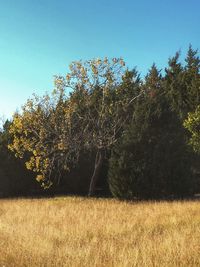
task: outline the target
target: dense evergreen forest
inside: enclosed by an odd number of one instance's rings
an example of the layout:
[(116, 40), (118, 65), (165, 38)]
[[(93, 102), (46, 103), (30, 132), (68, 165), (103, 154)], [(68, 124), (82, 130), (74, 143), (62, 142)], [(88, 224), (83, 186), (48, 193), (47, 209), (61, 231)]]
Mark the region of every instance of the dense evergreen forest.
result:
[(143, 79), (136, 69), (128, 69), (122, 58), (114, 58), (110, 60), (108, 58), (74, 62), (69, 67), (70, 72), (64, 77), (56, 75), (53, 93), (42, 96), (35, 95), (24, 104), (21, 111), (15, 114), (11, 121), (6, 121), (0, 133), (0, 196), (70, 194), (110, 196), (126, 199), (147, 199), (188, 197), (200, 192), (200, 60), (197, 51), (190, 46), (184, 61), (180, 61), (180, 51), (168, 60), (168, 64), (164, 70), (159, 70), (154, 63)]

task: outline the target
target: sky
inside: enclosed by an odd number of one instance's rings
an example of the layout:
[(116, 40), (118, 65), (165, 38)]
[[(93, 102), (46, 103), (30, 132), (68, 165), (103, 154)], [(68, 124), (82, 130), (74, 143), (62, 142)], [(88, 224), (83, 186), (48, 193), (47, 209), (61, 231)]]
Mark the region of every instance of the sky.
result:
[(46, 91), (50, 92), (53, 88), (53, 75), (66, 75), (70, 63), (75, 60), (108, 57), (123, 57), (128, 66), (132, 68), (136, 66), (141, 75), (145, 75), (154, 61), (160, 69), (164, 69), (170, 56), (174, 55), (176, 51), (181, 50), (184, 57), (190, 42), (195, 49), (200, 48), (200, 0), (97, 0), (69, 0), (0, 0), (0, 117), (10, 118), (13, 113), (20, 108), (33, 93), (43, 95)]

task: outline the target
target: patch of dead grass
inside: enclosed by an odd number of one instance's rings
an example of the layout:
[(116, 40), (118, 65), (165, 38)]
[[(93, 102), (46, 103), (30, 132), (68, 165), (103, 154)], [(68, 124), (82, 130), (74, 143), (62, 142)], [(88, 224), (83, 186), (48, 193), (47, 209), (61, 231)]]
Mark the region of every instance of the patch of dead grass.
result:
[(115, 200), (108, 200), (66, 197), (67, 198), (0, 200), (0, 266), (10, 267), (25, 266), (29, 267), (40, 266), (94, 266), (98, 267), (119, 266), (127, 267), (132, 266), (200, 266), (200, 202), (196, 201), (192, 202), (148, 202), (134, 203), (122, 202)]

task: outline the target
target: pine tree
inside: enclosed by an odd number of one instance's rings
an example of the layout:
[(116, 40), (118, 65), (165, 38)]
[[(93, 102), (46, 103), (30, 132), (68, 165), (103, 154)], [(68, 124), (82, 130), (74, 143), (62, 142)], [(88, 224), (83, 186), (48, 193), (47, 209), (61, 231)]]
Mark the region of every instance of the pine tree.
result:
[(142, 99), (138, 100), (138, 104), (133, 116), (133, 121), (122, 138), (113, 151), (110, 161), (109, 179), (110, 189), (114, 196), (125, 198), (151, 198), (186, 195), (192, 192), (192, 182), (190, 170), (189, 152), (185, 142), (182, 125), (175, 112), (171, 110), (165, 88), (163, 78), (154, 64), (145, 79), (144, 87), (146, 94)]

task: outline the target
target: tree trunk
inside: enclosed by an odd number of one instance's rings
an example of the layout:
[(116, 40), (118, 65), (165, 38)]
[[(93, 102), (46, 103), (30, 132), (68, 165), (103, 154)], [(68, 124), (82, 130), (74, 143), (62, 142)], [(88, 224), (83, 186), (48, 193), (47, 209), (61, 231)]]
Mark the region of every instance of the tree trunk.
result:
[(91, 179), (90, 184), (88, 196), (93, 196), (95, 192), (95, 188), (98, 180), (101, 168), (103, 161), (103, 151), (99, 149), (97, 152), (96, 156), (95, 161), (94, 171)]

